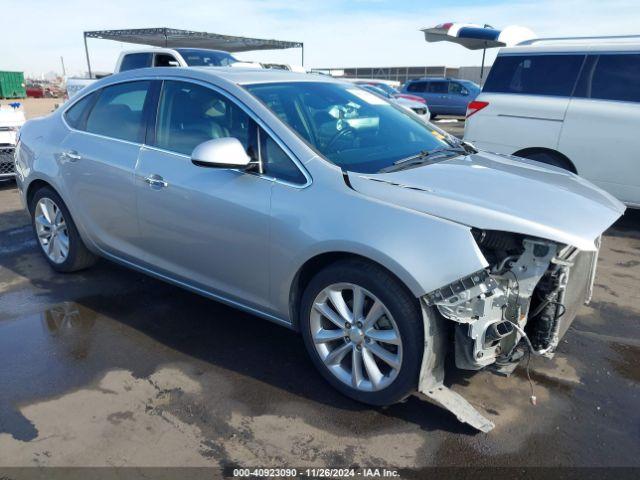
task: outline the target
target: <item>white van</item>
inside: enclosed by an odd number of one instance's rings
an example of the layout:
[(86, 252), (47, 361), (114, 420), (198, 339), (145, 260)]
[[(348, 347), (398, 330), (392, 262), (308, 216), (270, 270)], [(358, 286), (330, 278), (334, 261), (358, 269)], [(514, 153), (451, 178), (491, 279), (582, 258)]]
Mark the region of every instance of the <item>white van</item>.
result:
[(640, 36), (630, 37), (616, 37), (549, 39), (530, 40), (514, 47), (501, 50), (488, 76), (482, 92), (468, 107), (464, 139), (483, 150), (520, 156), (559, 166), (581, 175), (632, 207), (640, 208)]

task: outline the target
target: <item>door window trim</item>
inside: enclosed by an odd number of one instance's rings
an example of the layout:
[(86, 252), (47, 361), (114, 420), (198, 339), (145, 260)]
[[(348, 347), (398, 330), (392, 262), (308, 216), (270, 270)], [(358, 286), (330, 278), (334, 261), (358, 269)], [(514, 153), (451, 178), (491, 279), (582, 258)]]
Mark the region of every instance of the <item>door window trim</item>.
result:
[[(245, 104), (230, 93), (213, 84), (190, 78), (166, 76), (161, 79), (162, 85), (158, 92), (158, 97), (156, 100), (156, 105), (155, 112), (150, 120), (156, 120), (149, 126), (153, 131), (151, 138), (154, 142), (157, 134), (158, 122), (158, 117), (157, 113), (160, 106), (159, 101), (165, 81), (178, 81), (198, 85), (209, 89), (220, 95), (242, 110), (252, 120), (256, 123), (257, 127), (265, 131), (272, 139), (285, 153), (306, 179), (304, 184), (289, 182), (269, 175), (256, 172), (243, 172), (267, 180), (300, 189), (305, 188), (312, 184), (312, 178), (302, 163), (276, 134), (248, 107)], [(145, 143), (144, 147), (150, 149), (175, 155), (181, 157), (186, 158), (190, 160), (190, 156), (184, 154)]]

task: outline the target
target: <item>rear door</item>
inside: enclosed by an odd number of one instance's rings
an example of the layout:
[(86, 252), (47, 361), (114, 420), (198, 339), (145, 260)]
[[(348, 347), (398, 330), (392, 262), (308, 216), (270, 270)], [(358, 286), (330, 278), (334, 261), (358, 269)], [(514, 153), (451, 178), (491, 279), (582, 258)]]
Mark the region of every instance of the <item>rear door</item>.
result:
[(557, 149), (560, 134), (570, 98), (586, 55), (577, 54), (515, 53), (513, 54), (500, 54), (493, 65), (478, 101), (487, 102), (487, 106), (469, 118), (465, 127), (465, 139), (476, 143), (479, 148), (509, 154), (531, 147)]
[(604, 53), (590, 56), (569, 106), (560, 139), (559, 150), (569, 157), (576, 166), (578, 173), (625, 202), (640, 205), (640, 142), (637, 137), (640, 130), (640, 51), (626, 53)]
[(437, 114), (448, 114), (450, 107), (450, 103), (448, 81), (444, 80), (436, 80), (434, 81), (429, 81), (427, 87), (427, 103), (432, 113)]
[(138, 235), (134, 182), (135, 167), (146, 130), (145, 118), (150, 102), (152, 81), (142, 80), (111, 85), (85, 97), (63, 114), (71, 130), (61, 145), (59, 153), (60, 170), (69, 198), (68, 204), (74, 216), (82, 223), (94, 242), (103, 250), (118, 255), (129, 255)]

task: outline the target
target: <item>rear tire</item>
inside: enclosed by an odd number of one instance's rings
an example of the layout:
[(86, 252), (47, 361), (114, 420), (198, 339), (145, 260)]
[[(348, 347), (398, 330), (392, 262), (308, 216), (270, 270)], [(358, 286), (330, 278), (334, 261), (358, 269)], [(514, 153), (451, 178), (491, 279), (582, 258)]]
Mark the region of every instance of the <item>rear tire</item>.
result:
[(540, 162), (545, 164), (550, 165), (575, 173), (575, 170), (572, 165), (564, 159), (550, 153), (546, 152), (541, 152), (539, 151), (530, 153), (520, 154), (518, 156)]
[[(423, 352), (423, 322), (419, 302), (403, 284), (383, 268), (363, 260), (355, 259), (335, 263), (325, 268), (315, 275), (306, 288), (302, 297), (299, 323), (306, 348), (314, 364), (321, 374), (332, 386), (345, 395), (360, 402), (378, 406), (389, 405), (402, 400), (415, 391), (417, 387)], [(334, 299), (340, 304), (340, 297), (344, 302), (342, 308), (334, 306)], [(340, 292), (338, 297), (334, 296), (336, 291)], [(320, 310), (330, 314), (325, 316)]]
[(63, 273), (73, 272), (85, 269), (93, 265), (98, 258), (87, 249), (79, 234), (76, 226), (68, 209), (59, 195), (50, 187), (41, 187), (34, 195), (29, 206), (35, 235), (42, 252), (46, 260), (55, 271)]

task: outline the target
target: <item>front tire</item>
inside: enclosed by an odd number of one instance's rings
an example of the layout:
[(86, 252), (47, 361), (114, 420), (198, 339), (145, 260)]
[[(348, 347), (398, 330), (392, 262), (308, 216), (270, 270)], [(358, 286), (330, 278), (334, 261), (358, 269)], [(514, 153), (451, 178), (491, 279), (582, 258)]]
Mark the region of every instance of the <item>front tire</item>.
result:
[(342, 394), (361, 402), (378, 406), (389, 405), (402, 400), (415, 391), (417, 387), (423, 351), (423, 326), (420, 306), (418, 301), (399, 280), (381, 267), (363, 260), (351, 260), (332, 264), (315, 275), (302, 296), (300, 325), (305, 345), (314, 364), (325, 379)]
[(98, 258), (88, 250), (82, 240), (75, 224), (68, 209), (59, 195), (51, 187), (41, 187), (34, 195), (30, 204), (32, 223), (36, 237), (46, 260), (55, 271), (65, 273), (78, 271), (92, 266)]

